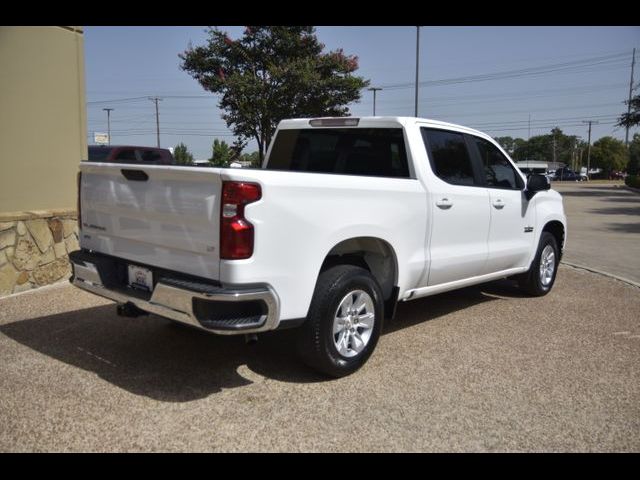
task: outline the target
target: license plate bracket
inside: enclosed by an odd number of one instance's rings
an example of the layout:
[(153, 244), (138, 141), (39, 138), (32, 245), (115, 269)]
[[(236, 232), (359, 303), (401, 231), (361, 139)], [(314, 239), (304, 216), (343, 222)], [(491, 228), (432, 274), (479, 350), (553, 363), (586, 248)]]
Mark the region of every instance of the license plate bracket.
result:
[(128, 264), (128, 285), (132, 288), (150, 292), (153, 290), (153, 274), (151, 270), (147, 268), (136, 265)]

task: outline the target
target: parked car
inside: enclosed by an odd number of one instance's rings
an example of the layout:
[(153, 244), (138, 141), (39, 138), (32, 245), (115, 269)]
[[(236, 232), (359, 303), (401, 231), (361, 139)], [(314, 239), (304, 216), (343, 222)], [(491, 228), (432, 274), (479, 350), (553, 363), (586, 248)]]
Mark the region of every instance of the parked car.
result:
[(397, 303), (506, 277), (514, 278), (528, 295), (544, 296), (552, 289), (566, 240), (566, 219), (560, 194), (551, 189), (543, 174), (525, 178), (502, 148), (489, 135), (465, 127), (421, 118), (391, 117), (288, 119), (279, 123), (262, 169), (200, 168), (184, 169), (166, 166), (117, 165), (83, 161), (79, 169), (80, 250), (71, 253), (74, 286), (116, 301), (120, 315), (135, 316), (149, 312), (210, 332), (223, 335), (244, 334), (252, 341), (259, 332), (298, 327), (297, 349), (304, 362), (326, 375), (338, 377), (352, 373), (366, 362), (377, 344), (384, 321), (393, 317)]
[(554, 180), (567, 181), (581, 181), (582, 177), (577, 173), (569, 168), (563, 167), (564, 168), (557, 169), (555, 173)]
[(175, 164), (174, 158), (169, 149), (152, 147), (136, 146), (118, 146), (90, 145), (88, 148), (88, 160), (94, 162), (120, 163), (154, 165), (170, 165)]

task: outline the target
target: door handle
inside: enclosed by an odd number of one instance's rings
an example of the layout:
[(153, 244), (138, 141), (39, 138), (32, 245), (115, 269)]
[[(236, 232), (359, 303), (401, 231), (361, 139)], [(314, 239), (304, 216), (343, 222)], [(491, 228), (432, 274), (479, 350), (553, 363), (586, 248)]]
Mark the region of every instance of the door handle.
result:
[(134, 169), (121, 169), (122, 174), (127, 180), (134, 181), (147, 181), (149, 177), (148, 177), (147, 173), (142, 170)]
[(505, 205), (502, 199), (497, 199), (493, 202), (493, 206), (497, 209), (502, 209)]
[(443, 198), (441, 199), (436, 201), (436, 204), (439, 208), (444, 209), (448, 209), (452, 207), (453, 205), (453, 203), (447, 198)]

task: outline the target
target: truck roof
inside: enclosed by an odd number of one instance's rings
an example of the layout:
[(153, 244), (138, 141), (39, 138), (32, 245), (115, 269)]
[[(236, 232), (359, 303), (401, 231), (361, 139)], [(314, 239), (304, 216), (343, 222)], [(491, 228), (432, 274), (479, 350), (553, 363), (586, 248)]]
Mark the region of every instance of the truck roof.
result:
[[(309, 118), (287, 119), (281, 121), (278, 127), (280, 129), (289, 129), (312, 128), (309, 123), (311, 120), (328, 119), (360, 119), (356, 128), (379, 127), (393, 127), (404, 126), (408, 124), (418, 123), (423, 124), (449, 128), (475, 134), (479, 136), (489, 137), (486, 133), (462, 125), (431, 119), (419, 117), (393, 116), (352, 116), (350, 117), (321, 117)], [(340, 127), (336, 124), (335, 127)]]

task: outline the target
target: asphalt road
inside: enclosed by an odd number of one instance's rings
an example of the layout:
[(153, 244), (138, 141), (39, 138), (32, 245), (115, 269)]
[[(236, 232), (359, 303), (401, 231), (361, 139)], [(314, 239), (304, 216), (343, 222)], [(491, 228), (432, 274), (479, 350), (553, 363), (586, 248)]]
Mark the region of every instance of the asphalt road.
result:
[(640, 284), (640, 194), (628, 190), (620, 185), (579, 182), (553, 182), (552, 187), (561, 193), (568, 220), (568, 240), (566, 254), (563, 260), (610, 273)]
[(399, 305), (397, 319), (388, 323), (374, 355), (361, 371), (344, 379), (328, 381), (315, 375), (298, 362), (290, 349), (295, 330), (264, 335), (256, 346), (246, 347), (241, 337), (218, 337), (175, 326), (155, 316), (132, 319), (117, 317), (114, 304), (64, 284), (0, 300), (0, 451), (619, 451), (640, 451), (640, 290), (606, 277), (562, 266), (553, 292), (542, 298), (525, 298), (506, 280)]

